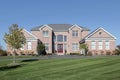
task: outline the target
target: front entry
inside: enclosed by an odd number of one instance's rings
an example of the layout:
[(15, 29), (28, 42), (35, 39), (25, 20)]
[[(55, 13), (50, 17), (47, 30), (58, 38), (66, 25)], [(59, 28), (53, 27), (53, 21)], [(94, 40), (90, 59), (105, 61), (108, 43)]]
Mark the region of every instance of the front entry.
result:
[(57, 47), (58, 53), (63, 53), (63, 44), (58, 44)]

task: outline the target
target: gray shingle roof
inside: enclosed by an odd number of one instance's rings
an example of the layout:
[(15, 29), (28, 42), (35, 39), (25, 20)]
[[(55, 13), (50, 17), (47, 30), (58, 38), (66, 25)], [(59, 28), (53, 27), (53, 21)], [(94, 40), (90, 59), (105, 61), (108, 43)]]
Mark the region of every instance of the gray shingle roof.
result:
[[(58, 32), (62, 31), (65, 32), (69, 30), (69, 28), (70, 28), (74, 25), (70, 24), (46, 24), (54, 30), (52, 31)], [(43, 26), (42, 24), (41, 26), (35, 27), (30, 30), (32, 31), (39, 31), (39, 28)], [(84, 27), (78, 26), (80, 27), (84, 30), (90, 30)]]

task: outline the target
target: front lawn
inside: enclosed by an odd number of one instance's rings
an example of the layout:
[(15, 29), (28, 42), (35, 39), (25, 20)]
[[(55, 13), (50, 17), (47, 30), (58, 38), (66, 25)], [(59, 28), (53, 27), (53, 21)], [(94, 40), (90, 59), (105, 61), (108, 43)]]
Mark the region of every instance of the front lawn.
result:
[(0, 70), (0, 80), (120, 80), (120, 56), (109, 56), (105, 57), (97, 57), (85, 58), (67, 59), (51, 59), (43, 60), (28, 62), (21, 62), (19, 63), (24, 64), (17, 68), (4, 70)]

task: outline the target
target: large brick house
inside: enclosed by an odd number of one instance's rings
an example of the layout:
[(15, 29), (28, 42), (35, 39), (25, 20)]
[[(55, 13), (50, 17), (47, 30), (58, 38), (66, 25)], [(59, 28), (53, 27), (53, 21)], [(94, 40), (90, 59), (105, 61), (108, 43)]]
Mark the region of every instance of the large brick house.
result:
[(97, 53), (98, 54), (106, 54), (107, 51), (109, 51), (111, 52), (115, 50), (115, 44), (116, 38), (114, 36), (104, 29), (100, 27), (101, 28), (98, 28), (94, 31), (90, 33), (89, 34), (90, 30), (88, 28), (82, 27), (78, 25), (64, 24), (45, 24), (47, 25), (43, 25), (36, 27), (32, 28), (30, 33), (27, 30), (23, 29), (23, 32), (26, 38), (26, 42), (27, 42), (24, 46), (23, 44), (23, 48), (21, 48), (21, 51), (32, 51), (36, 54), (37, 54), (36, 47), (37, 49), (38, 42), (42, 42), (45, 46), (45, 49), (48, 54), (51, 53), (53, 54), (54, 53), (58, 55), (61, 55), (73, 53), (80, 53), (80, 48), (79, 50), (80, 43), (86, 43), (88, 46), (89, 50), (93, 55)]

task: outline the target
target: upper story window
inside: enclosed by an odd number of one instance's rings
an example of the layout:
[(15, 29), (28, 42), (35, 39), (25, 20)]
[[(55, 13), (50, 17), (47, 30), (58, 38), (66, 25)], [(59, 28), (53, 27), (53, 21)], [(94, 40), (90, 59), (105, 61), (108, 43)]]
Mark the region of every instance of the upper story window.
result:
[(67, 40), (67, 36), (64, 36), (64, 42), (68, 41)]
[(49, 31), (43, 31), (43, 35), (44, 37), (48, 37), (49, 35)]
[(63, 42), (63, 35), (58, 35), (57, 38), (57, 42)]
[(78, 31), (76, 30), (74, 31), (72, 31), (72, 36), (74, 37), (78, 37)]

